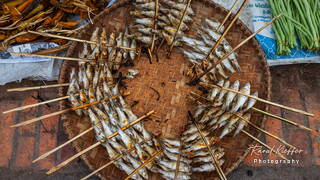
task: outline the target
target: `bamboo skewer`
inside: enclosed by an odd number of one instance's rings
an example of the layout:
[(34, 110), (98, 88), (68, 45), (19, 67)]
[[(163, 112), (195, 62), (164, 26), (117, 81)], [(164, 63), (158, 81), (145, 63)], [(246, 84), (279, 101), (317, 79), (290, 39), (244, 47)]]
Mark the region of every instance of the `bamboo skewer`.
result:
[(7, 114), (7, 113), (19, 111), (30, 108), (46, 104), (62, 100), (67, 99), (70, 97), (68, 96), (64, 96), (62, 97), (61, 97), (45, 101), (38, 103), (27, 105), (11, 109), (3, 112), (3, 114)]
[(264, 25), (259, 29), (251, 35), (241, 42), (234, 48), (226, 54), (220, 59), (216, 62), (212, 64), (212, 67), (211, 67), (206, 70), (201, 74), (195, 78), (193, 78), (195, 79), (187, 84), (194, 84), (198, 82), (201, 78), (212, 70), (225, 59), (227, 58), (238, 49), (247, 42), (251, 39), (257, 34), (273, 23), (275, 21), (283, 15), (281, 14), (275, 17), (269, 22)]
[[(109, 98), (105, 98), (105, 99), (98, 101), (96, 101), (89, 103), (78, 106), (73, 107), (62, 110), (52, 113), (41, 116), (36, 118), (19, 123), (11, 126), (13, 128), (22, 126), (30, 124), (40, 120), (44, 119), (58, 115), (79, 109), (81, 109), (90, 106), (98, 104), (103, 101), (109, 100), (110, 98)], [(116, 95), (116, 96), (111, 97), (112, 100), (113, 99), (117, 98), (120, 95)]]
[(130, 174), (125, 178), (125, 180), (129, 180), (129, 179), (143, 168), (154, 160), (159, 154), (163, 152), (163, 149), (161, 149), (155, 153), (154, 152), (154, 156), (153, 154), (152, 157), (147, 160), (141, 165), (137, 168)]
[(50, 85), (38, 86), (29, 87), (13, 88), (7, 89), (7, 92), (13, 92), (17, 91), (20, 92), (30, 90), (35, 90), (49, 88), (58, 87), (69, 86), (69, 83), (63, 83), (61, 84), (54, 84)]
[(52, 117), (58, 115), (66, 113), (70, 111), (74, 111), (75, 110), (80, 109), (93, 105), (100, 103), (100, 101), (94, 101), (94, 102), (78, 106), (70, 108), (69, 108), (52, 113), (48, 114), (35, 118), (19, 123), (11, 126), (10, 127), (14, 128), (27, 125), (44, 119)]
[(281, 154), (277, 152), (272, 148), (255, 137), (246, 131), (245, 130), (241, 130), (241, 132), (242, 132), (256, 141), (265, 147), (270, 150), (274, 153), (278, 155), (280, 157), (286, 160), (289, 160)]
[(283, 105), (266, 100), (258, 97), (242, 93), (238, 91), (237, 91), (227, 88), (222, 87), (217, 85), (204, 83), (200, 83), (200, 85), (215, 87), (217, 87), (223, 90), (229, 91), (235, 93), (251, 98), (264, 103), (278, 107), (292, 111), (298, 113), (303, 114), (309, 116), (314, 116), (314, 114), (306, 112), (306, 111), (301, 110), (293, 108)]
[(252, 110), (262, 114), (266, 115), (279, 120), (286, 122), (290, 124), (298, 127), (302, 129), (317, 133), (320, 133), (317, 131), (312, 129), (297, 123), (281, 117), (261, 110), (253, 107), (250, 109)]
[[(318, 134), (319, 132), (317, 131), (302, 125), (297, 123), (281, 117), (264, 111), (254, 107), (253, 107), (249, 110), (252, 110), (259, 113), (269, 116), (282, 121), (286, 122), (290, 124), (298, 127), (302, 129), (310, 131)], [(203, 99), (207, 101), (211, 102), (211, 100), (196, 93), (192, 92), (189, 94), (191, 94), (199, 98), (199, 99)]]
[[(124, 156), (124, 154), (120, 154), (118, 155), (109, 162), (102, 166), (97, 169), (81, 179), (81, 180), (85, 180), (89, 178), (98, 172), (114, 163), (116, 161)], [(152, 139), (147, 139), (149, 140), (145, 140), (138, 144), (142, 145), (151, 140)], [(130, 149), (126, 152), (126, 154), (130, 153), (134, 150), (136, 149), (134, 147)]]
[(217, 29), (217, 32), (221, 31), (220, 30), (226, 22), (228, 18), (229, 18), (232, 13), (232, 12), (236, 7), (236, 5), (241, 1), (237, 0), (236, 0), (233, 5), (229, 11), (227, 15), (221, 23)]
[(172, 40), (172, 41), (170, 45), (170, 50), (169, 48), (168, 56), (170, 56), (174, 45), (175, 39), (176, 39), (179, 32), (181, 28), (181, 26), (183, 22), (183, 20), (186, 14), (187, 10), (190, 5), (192, 0), (189, 0), (186, 6), (180, 19), (179, 24)]
[(243, 121), (244, 121), (252, 126), (256, 129), (276, 139), (287, 146), (291, 148), (296, 149), (296, 147), (288, 143), (279, 137), (270, 133), (267, 131), (259, 127), (253, 123), (247, 120), (241, 116), (237, 114), (234, 114), (238, 117)]
[(191, 120), (195, 125), (198, 131), (198, 134), (201, 136), (202, 140), (205, 144), (208, 149), (209, 152), (212, 158), (213, 162), (213, 164), (215, 168), (219, 175), (220, 179), (225, 180), (227, 179), (219, 164), (218, 160), (216, 159), (209, 144), (203, 135), (198, 124), (193, 118), (192, 114), (189, 111), (188, 113), (189, 117)]
[[(99, 45), (100, 43), (99, 42), (86, 40), (70, 37), (63, 36), (59, 35), (49, 34), (51, 33), (39, 32), (33, 31), (29, 31), (27, 32), (43, 36), (57, 38), (69, 40), (74, 41), (80, 42), (84, 43), (93, 44)], [(103, 45), (109, 47), (114, 47), (127, 50), (135, 51), (135, 49), (122, 46), (115, 46), (111, 44), (105, 43), (107, 42), (102, 42)]]
[(86, 176), (80, 179), (81, 180), (85, 180), (89, 178), (97, 173), (103, 169), (111, 165), (116, 161), (124, 156), (123, 154), (120, 154), (118, 155), (112, 160), (100, 167), (92, 172)]
[(43, 55), (28, 53), (24, 53), (8, 52), (12, 55), (15, 55), (30, 56), (34, 57), (49, 58), (63, 60), (70, 61), (87, 62), (96, 63), (94, 62), (96, 61), (87, 59), (79, 58), (69, 57), (53, 56)]
[(206, 57), (202, 62), (205, 62), (210, 56), (218, 47), (224, 38), (231, 29), (233, 25), (236, 21), (237, 19), (240, 15), (242, 11), (246, 8), (249, 1), (248, 0), (244, 0), (243, 4), (242, 5), (231, 22), (228, 26), (224, 31), (215, 44), (209, 52)]
[[(57, 171), (62, 168), (75, 159), (79, 157), (83, 154), (84, 154), (94, 148), (102, 144), (104, 142), (98, 142), (79, 152), (63, 162), (56, 166), (50, 169), (46, 174), (51, 174)], [(142, 120), (154, 113), (154, 110), (153, 110), (142, 116), (136, 120), (132, 122), (126, 126), (124, 126), (120, 129), (125, 130), (134, 125), (138, 123)], [(109, 139), (114, 137), (119, 134), (117, 133), (119, 132), (114, 132), (114, 133), (107, 137), (107, 139)]]
[(180, 143), (179, 152), (177, 160), (175, 172), (174, 179), (172, 180), (176, 180), (178, 176), (180, 165), (181, 156), (182, 152), (183, 141), (184, 140), (180, 139)]
[(66, 160), (58, 165), (52, 168), (48, 171), (45, 173), (48, 175), (53, 173), (57, 171), (62, 168), (75, 159), (79, 157), (83, 154), (84, 154), (89, 151), (102, 144), (101, 142), (98, 142), (85, 149), (76, 154), (70, 158)]
[[(159, 7), (159, 0), (155, 0), (155, 10), (154, 21), (153, 28), (156, 32), (157, 28), (157, 22)], [(153, 52), (154, 48), (155, 41), (156, 35), (157, 34), (153, 33), (152, 42), (151, 46), (150, 51)]]
[(76, 136), (72, 138), (66, 142), (60, 145), (46, 153), (45, 153), (34, 160), (32, 162), (34, 163), (45, 158), (62, 148), (67, 145), (76, 140), (82, 136), (86, 134), (94, 129), (95, 128), (91, 127), (90, 128), (82, 132)]

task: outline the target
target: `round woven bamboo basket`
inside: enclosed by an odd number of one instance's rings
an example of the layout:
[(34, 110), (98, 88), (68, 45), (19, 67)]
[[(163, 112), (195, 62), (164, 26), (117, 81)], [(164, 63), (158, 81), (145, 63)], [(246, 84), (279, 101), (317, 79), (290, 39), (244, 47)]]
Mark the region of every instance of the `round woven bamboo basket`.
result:
[[(178, 137), (184, 129), (187, 122), (187, 111), (195, 109), (195, 105), (190, 102), (187, 97), (191, 91), (200, 92), (197, 86), (189, 86), (185, 84), (189, 79), (183, 74), (189, 64), (175, 47), (169, 59), (167, 58), (166, 51), (168, 47), (162, 46), (158, 53), (158, 58), (154, 58), (151, 64), (145, 55), (134, 61), (134, 67), (123, 67), (119, 70), (124, 72), (129, 68), (138, 69), (140, 73), (137, 77), (131, 80), (125, 80), (125, 91), (132, 93), (126, 99), (129, 104), (133, 105), (132, 110), (138, 117), (151, 110), (155, 110), (160, 119), (146, 119), (144, 123), (148, 131), (159, 137)], [(233, 81), (239, 79), (241, 83), (248, 82), (252, 83), (252, 90), (257, 90), (261, 98), (269, 100), (271, 95), (271, 76), (262, 51), (257, 41), (254, 39), (248, 42), (237, 51), (238, 55), (238, 61), (243, 71), (232, 75), (229, 80)], [(126, 25), (130, 25), (132, 22), (129, 12), (132, 6), (129, 0), (125, 0), (117, 3), (106, 9), (93, 19), (93, 24), (89, 24), (82, 29), (76, 36), (83, 39), (89, 39), (90, 35), (95, 27), (101, 27), (106, 28), (107, 32), (116, 32), (123, 31)], [(227, 174), (236, 168), (241, 163), (248, 153), (248, 146), (255, 142), (249, 137), (241, 133), (236, 138), (224, 137), (222, 145), (225, 149), (225, 162), (222, 167), (223, 171)], [(228, 12), (227, 10), (208, 0), (198, 0), (192, 1), (191, 6), (197, 15), (194, 18), (194, 24), (200, 24), (204, 18), (210, 18), (221, 22)], [(91, 126), (90, 122), (72, 112), (63, 115), (61, 118), (64, 122), (65, 131), (70, 139)], [(105, 149), (101, 145), (81, 156), (81, 157), (92, 171), (109, 162)], [(226, 38), (230, 43), (234, 47), (251, 34), (250, 30), (238, 19), (236, 23), (228, 34)], [(102, 180), (110, 179), (114, 180), (126, 178), (126, 174), (112, 165), (104, 169), (97, 174)], [(93, 133), (89, 133), (73, 143), (73, 145), (78, 152), (95, 143), (96, 141)], [(64, 61), (60, 72), (59, 83), (63, 83), (68, 82), (71, 67), (76, 67), (77, 63), (69, 61)], [(77, 57), (78, 53), (82, 48), (82, 43), (74, 42), (68, 50), (66, 57)], [(250, 121), (262, 127), (265, 118), (262, 114), (253, 113)], [(219, 176), (215, 173), (193, 174), (193, 179), (213, 179)], [(264, 104), (258, 103), (254, 106), (267, 112), (268, 107)], [(260, 134), (254, 129), (248, 127), (245, 129), (256, 137)], [(71, 105), (66, 101), (62, 101), (59, 108), (64, 109)], [(67, 88), (62, 87), (59, 90), (59, 96), (65, 96)], [(151, 175), (149, 179), (160, 179), (161, 176)], [(193, 35), (192, 30), (186, 34)]]

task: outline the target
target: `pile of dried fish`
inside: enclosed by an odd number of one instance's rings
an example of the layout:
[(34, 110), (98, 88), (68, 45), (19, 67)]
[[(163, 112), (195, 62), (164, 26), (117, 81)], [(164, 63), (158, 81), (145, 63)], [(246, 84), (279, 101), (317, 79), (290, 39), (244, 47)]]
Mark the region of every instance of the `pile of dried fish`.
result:
[(131, 11), (131, 14), (134, 18), (134, 24), (131, 28), (135, 29), (136, 31), (134, 34), (136, 39), (140, 42), (145, 46), (149, 48), (149, 47), (153, 46), (153, 44), (158, 38), (159, 40), (159, 34), (157, 28), (157, 20), (159, 5), (158, 1), (149, 1), (151, 2), (144, 0), (135, 0), (134, 3), (134, 11)]
[[(13, 109), (5, 112), (12, 112), (40, 105), (65, 99), (69, 99), (72, 107), (13, 125), (12, 127), (17, 127), (29, 124), (50, 117), (72, 111), (90, 122), (93, 126), (58, 147), (40, 156), (34, 162), (44, 158), (92, 130), (95, 132), (95, 137), (98, 142), (83, 150), (57, 166), (50, 169), (47, 173), (52, 173), (63, 167), (71, 161), (99, 145), (103, 145), (111, 161), (86, 176), (83, 180), (88, 178), (104, 168), (112, 164), (128, 174), (127, 179), (148, 179), (149, 171), (159, 173), (166, 179), (191, 179), (192, 172), (209, 172), (216, 171), (221, 179), (226, 179), (221, 167), (224, 163), (228, 156), (219, 142), (224, 137), (234, 131), (234, 136), (242, 132), (271, 150), (272, 149), (244, 130), (245, 125), (250, 124), (251, 110), (275, 117), (309, 131), (313, 130), (288, 120), (276, 116), (253, 107), (257, 101), (273, 105), (306, 115), (313, 115), (306, 112), (274, 103), (257, 97), (259, 92), (251, 94), (251, 83), (245, 83), (241, 88), (239, 80), (230, 83), (226, 70), (231, 74), (241, 70), (236, 58), (235, 50), (252, 38), (254, 34), (246, 39), (233, 49), (224, 38), (229, 29), (235, 21), (235, 18), (224, 31), (223, 25), (210, 19), (204, 19), (205, 24), (198, 29), (193, 29), (197, 34), (196, 38), (187, 37), (183, 32), (190, 29), (186, 23), (192, 23), (193, 12), (190, 6), (191, 1), (171, 0), (156, 1), (140, 0), (135, 0), (134, 5), (135, 10), (130, 12), (135, 18), (133, 26), (117, 33), (112, 32), (108, 35), (106, 30), (97, 28), (93, 30), (90, 41), (72, 38), (73, 40), (84, 43), (77, 58), (72, 57), (54, 57), (58, 59), (78, 61), (78, 66), (71, 69), (69, 83), (47, 86), (51, 87), (68, 86), (67, 96), (41, 103)], [(169, 55), (173, 46), (182, 43), (181, 51), (193, 65), (192, 71), (187, 74), (193, 77), (200, 77), (200, 85), (209, 89), (205, 97), (191, 92), (196, 105), (194, 115), (189, 110), (188, 115), (190, 120), (186, 129), (178, 139), (158, 138), (151, 136), (140, 121), (155, 112), (151, 111), (138, 119), (124, 99), (125, 94), (119, 91), (119, 79), (114, 79), (113, 73), (119, 70), (121, 65), (136, 58), (137, 47), (143, 46), (149, 49), (149, 56), (157, 39), (164, 39), (170, 47)], [(130, 80), (139, 73), (137, 70), (130, 69), (125, 77)], [(276, 136), (272, 136), (288, 146), (292, 146)], [(235, 17), (243, 10), (247, 2), (246, 0)], [(22, 89), (30, 90), (44, 87), (31, 87)], [(271, 21), (269, 25), (276, 20), (279, 16)], [(264, 29), (267, 24), (255, 33)], [(58, 36), (63, 39), (67, 37)], [(281, 158), (286, 159), (281, 154)]]
[(36, 34), (27, 33), (28, 30), (43, 31), (57, 33), (65, 33), (71, 35), (80, 23), (80, 21), (72, 20), (69, 15), (78, 14), (83, 19), (90, 18), (104, 9), (108, 1), (104, 0), (85, 0), (87, 1), (77, 0), (62, 1), (54, 0), (47, 1), (41, 0), (10, 0), (0, 4), (0, 39), (5, 47), (15, 43), (26, 43), (35, 41), (54, 42), (60, 44), (65, 44), (67, 41), (55, 38), (51, 38), (41, 37)]
[[(90, 41), (97, 42), (96, 44), (90, 44), (90, 48), (85, 44), (83, 44), (83, 50), (79, 54), (79, 58), (97, 60), (107, 63), (112, 71), (117, 71), (120, 67), (121, 64), (128, 62), (132, 62), (136, 57), (137, 45), (135, 39), (130, 39), (131, 35), (129, 33), (127, 27), (124, 32), (121, 32), (117, 35), (113, 32), (108, 36), (104, 28), (100, 33), (100, 28), (96, 28), (93, 32)], [(101, 76), (105, 76), (107, 74), (101, 74)], [(91, 54), (88, 53), (91, 52)]]
[[(223, 31), (223, 26), (219, 29), (220, 23), (214, 21), (210, 19), (205, 19), (206, 24), (202, 24), (200, 29), (194, 29), (197, 33), (197, 37), (193, 38), (185, 36), (178, 40), (188, 47), (186, 48), (181, 48), (181, 50), (186, 57), (188, 61), (194, 65), (191, 72), (188, 74), (192, 77), (196, 76), (202, 73), (206, 69), (211, 66), (223, 57), (232, 50), (232, 48), (225, 38), (223, 39), (221, 45), (218, 46), (212, 54), (210, 54), (211, 48), (217, 42), (221, 35), (221, 31)], [(236, 58), (236, 53), (232, 53), (229, 57), (225, 59), (220, 63), (205, 76), (201, 77), (201, 81), (206, 82), (212, 81), (215, 82), (219, 79), (226, 79), (229, 77), (228, 74), (231, 74), (241, 70)], [(205, 57), (208, 56), (208, 58)]]
[(153, 47), (156, 40), (161, 39), (165, 39), (168, 45), (173, 44), (173, 41), (178, 38), (183, 36), (183, 32), (190, 29), (186, 23), (192, 23), (193, 21), (191, 17), (195, 15), (189, 4), (172, 0), (165, 0), (158, 2), (158, 0), (152, 1), (136, 0), (134, 5), (136, 9), (130, 13), (135, 17), (134, 23), (136, 24), (132, 27), (137, 30), (135, 34), (136, 39), (143, 43), (147, 47)]
[[(250, 120), (251, 114), (249, 111), (255, 104), (256, 100), (252, 98), (249, 98), (243, 94), (249, 95), (251, 87), (250, 83), (246, 83), (241, 89), (240, 84), (238, 80), (234, 81), (232, 85), (229, 81), (220, 80), (217, 84), (219, 87), (212, 88), (209, 92), (206, 98), (211, 102), (208, 104), (200, 104), (196, 111), (195, 117), (200, 123), (204, 123), (208, 127), (210, 128), (210, 131), (214, 131), (219, 128), (225, 127), (222, 132), (219, 136), (220, 139), (232, 131), (236, 129), (234, 136), (235, 136), (248, 124), (245, 122)], [(227, 88), (242, 93), (240, 94), (230, 91), (223, 90), (219, 88), (220, 87)], [(258, 93), (257, 91), (251, 95), (258, 98)], [(246, 121), (242, 120), (245, 119)]]
[[(80, 62), (78, 70), (73, 68), (70, 75), (70, 83), (68, 91), (69, 99), (73, 107), (78, 107), (78, 106), (99, 101), (101, 103), (82, 109), (75, 110), (79, 116), (84, 115), (90, 120), (94, 129), (97, 141), (101, 143), (106, 149), (111, 160), (118, 156), (118, 155), (127, 153), (128, 150), (135, 148), (136, 152), (126, 155), (114, 162), (115, 165), (129, 174), (136, 168), (140, 166), (150, 156), (155, 152), (157, 148), (155, 144), (157, 140), (149, 134), (141, 123), (136, 124), (124, 131), (120, 128), (122, 128), (137, 120), (137, 118), (132, 111), (119, 92), (118, 86), (114, 80), (109, 67), (110, 65), (115, 66), (114, 59), (118, 58), (115, 56), (112, 58), (105, 57), (105, 62), (93, 64)], [(103, 46), (90, 46), (92, 52), (89, 56), (86, 44), (80, 54), (80, 57), (101, 57), (107, 49), (103, 50)], [(152, 166), (148, 166), (140, 170), (139, 173), (133, 176), (134, 179), (147, 179), (148, 177), (147, 169), (151, 169)], [(93, 41), (97, 37), (105, 38), (105, 30), (103, 29), (101, 34), (102, 36), (98, 36), (99, 32), (99, 28), (94, 30), (92, 38)], [(122, 34), (127, 34), (126, 32), (124, 33), (120, 33), (116, 41), (122, 41)], [(107, 138), (110, 136), (116, 132), (120, 135), (112, 138)], [(125, 52), (119, 50), (121, 53), (121, 59)], [(116, 44), (121, 46), (124, 44), (116, 42)], [(115, 48), (109, 51), (111, 52), (117, 48)], [(142, 145), (139, 145), (143, 142), (146, 142)], [(120, 61), (117, 65), (120, 66)], [(110, 35), (111, 37), (115, 35)]]
[(174, 43), (172, 42), (175, 41), (175, 43), (174, 45), (178, 45), (178, 41), (176, 41), (175, 40), (179, 38), (184, 36), (184, 32), (190, 29), (191, 28), (187, 25), (193, 22), (193, 20), (190, 16), (195, 16), (195, 14), (192, 9), (187, 2), (188, 1), (182, 2), (184, 1), (180, 2), (171, 0), (165, 0), (161, 1), (160, 13), (158, 25), (163, 29), (162, 34), (162, 35), (167, 42), (169, 46)]

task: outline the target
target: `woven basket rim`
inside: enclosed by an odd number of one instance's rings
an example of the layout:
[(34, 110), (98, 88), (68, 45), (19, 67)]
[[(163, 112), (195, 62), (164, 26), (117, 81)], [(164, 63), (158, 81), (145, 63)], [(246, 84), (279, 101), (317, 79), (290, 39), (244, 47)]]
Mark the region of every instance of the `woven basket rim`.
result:
[[(254, 39), (253, 47), (257, 50), (261, 60), (260, 62), (264, 71), (263, 74), (267, 77), (265, 82), (261, 82), (267, 85), (267, 100), (271, 100), (271, 79), (270, 70), (263, 52), (259, 43)], [(92, 20), (94, 24), (101, 18), (105, 15), (107, 15), (111, 12), (117, 8), (125, 5), (131, 1), (129, 0), (121, 0), (115, 3), (101, 12), (96, 16)], [(246, 149), (241, 156), (239, 156), (237, 160), (229, 167), (225, 171), (226, 175), (237, 168), (242, 161), (246, 158), (250, 150)], [(210, 0), (194, 0), (200, 2), (201, 2), (212, 7), (221, 11), (226, 15), (229, 11)], [(58, 82), (60, 83), (64, 83), (64, 77), (66, 77), (66, 71), (69, 67), (68, 62), (64, 61), (61, 66)], [(73, 55), (74, 51), (78, 44), (77, 42), (73, 42), (69, 48), (67, 52), (66, 57), (70, 57)], [(69, 139), (77, 135), (69, 129), (67, 124), (63, 123), (65, 133), (67, 134)], [(88, 166), (91, 171), (96, 170), (91, 164), (88, 159), (86, 154), (80, 156)], [(239, 19), (235, 22), (242, 25), (245, 29), (245, 35), (251, 35), (252, 33), (246, 25)], [(82, 149), (76, 140), (73, 144), (73, 146), (79, 153)], [(81, 35), (90, 24), (86, 24), (88, 25), (83, 26), (77, 36)], [(64, 88), (60, 86), (59, 91), (59, 96), (64, 96)], [(264, 115), (261, 121), (261, 126), (263, 129), (266, 120), (266, 116)], [(60, 109), (64, 109), (65, 107), (64, 101), (60, 101)], [(66, 115), (62, 115), (60, 119), (62, 122), (68, 119)], [(107, 179), (98, 172), (95, 174), (103, 180)], [(248, 145), (252, 145), (256, 142), (252, 140), (252, 142)], [(265, 110), (270, 109), (267, 104)], [(260, 137), (262, 133), (258, 132), (258, 137)], [(231, 19), (235, 16), (232, 12)]]

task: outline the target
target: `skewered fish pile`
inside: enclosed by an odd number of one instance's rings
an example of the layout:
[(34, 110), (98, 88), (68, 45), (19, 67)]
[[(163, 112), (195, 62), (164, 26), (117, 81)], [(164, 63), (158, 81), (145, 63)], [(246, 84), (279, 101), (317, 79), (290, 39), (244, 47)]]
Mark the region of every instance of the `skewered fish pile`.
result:
[[(107, 49), (102, 45), (94, 45), (90, 47), (92, 54), (88, 55), (88, 48), (84, 43), (84, 48), (79, 55), (82, 59), (83, 57), (91, 58), (104, 56), (104, 62), (94, 61), (91, 63), (86, 63), (80, 62), (78, 70), (73, 68), (70, 75), (70, 85), (68, 90), (69, 100), (74, 107), (98, 101), (102, 103), (91, 105), (90, 107), (76, 110), (77, 116), (85, 115), (90, 121), (94, 129), (96, 138), (106, 149), (110, 159), (114, 159), (120, 154), (126, 154), (131, 149), (136, 148), (136, 153), (127, 154), (114, 163), (117, 167), (129, 174), (136, 168), (140, 166), (150, 156), (155, 152), (158, 147), (155, 146), (157, 140), (149, 134), (141, 123), (136, 124), (125, 131), (120, 128), (122, 128), (137, 120), (137, 118), (132, 111), (119, 92), (118, 85), (116, 86), (109, 66), (115, 67), (120, 66), (120, 63), (112, 61), (113, 59), (106, 56)], [(148, 179), (147, 169), (145, 167), (137, 174), (132, 177), (135, 179)], [(97, 40), (97, 36), (104, 40), (106, 35), (104, 28), (99, 36), (99, 29), (96, 29), (93, 33), (91, 40)], [(121, 34), (128, 34), (120, 32), (117, 41), (123, 42), (125, 37)], [(112, 138), (107, 138), (116, 132), (120, 135)], [(120, 50), (121, 56), (127, 53)], [(122, 45), (124, 44), (116, 42), (116, 45)], [(147, 166), (147, 168), (151, 170), (152, 166)], [(111, 52), (116, 49), (114, 48), (109, 51)], [(115, 35), (110, 35), (111, 37)]]
[[(189, 30), (190, 29), (190, 25), (193, 21), (192, 16), (196, 16), (191, 7), (185, 7), (188, 6), (187, 1), (183, 1), (163, 0), (165, 1), (161, 1), (160, 13), (158, 25), (163, 29), (162, 34), (168, 45), (170, 46), (175, 41), (174, 45), (179, 45), (179, 41), (174, 40), (178, 39), (184, 36), (184, 32)], [(184, 14), (184, 10), (186, 10), (185, 15)]]
[[(95, 137), (98, 143), (92, 145), (56, 167), (50, 169), (48, 174), (54, 172), (72, 160), (100, 144), (105, 148), (110, 159), (108, 163), (83, 179), (85, 179), (111, 164), (112, 164), (130, 175), (126, 178), (141, 179), (148, 179), (149, 171), (161, 174), (164, 179), (191, 179), (192, 174), (198, 172), (217, 172), (221, 179), (226, 179), (220, 166), (225, 166), (228, 159), (228, 149), (219, 144), (221, 139), (235, 130), (234, 137), (240, 132), (244, 132), (243, 128), (250, 122), (251, 114), (249, 110), (253, 109), (259, 93), (255, 92), (250, 97), (251, 89), (251, 84), (247, 83), (242, 86), (238, 80), (232, 83), (226, 80), (229, 76), (226, 71), (231, 74), (241, 70), (236, 58), (234, 51), (226, 40), (220, 37), (224, 27), (219, 23), (209, 19), (203, 19), (207, 24), (198, 29), (193, 29), (197, 34), (196, 39), (182, 33), (190, 28), (185, 24), (192, 22), (193, 11), (189, 6), (191, 1), (175, 1), (165, 0), (160, 2), (156, 1), (136, 0), (134, 5), (136, 9), (130, 13), (135, 17), (134, 26), (125, 26), (123, 32), (111, 33), (107, 36), (107, 29), (95, 28), (90, 38), (90, 45), (84, 44), (78, 56), (79, 65), (71, 70), (68, 86), (67, 95), (75, 113), (91, 123), (91, 130), (95, 130)], [(190, 121), (180, 138), (175, 139), (161, 138), (154, 137), (148, 133), (141, 122), (135, 115), (119, 90), (119, 82), (113, 77), (113, 73), (117, 72), (121, 65), (129, 61), (135, 61), (137, 49), (141, 46), (148, 48), (152, 47), (154, 41), (164, 38), (170, 46), (182, 43), (181, 51), (193, 65), (192, 72), (188, 74), (193, 77), (213, 67), (209, 74), (204, 74), (201, 79), (200, 85), (204, 87), (210, 87), (204, 98), (192, 92), (191, 95), (195, 95), (194, 102), (196, 107), (194, 115), (188, 110)], [(16, 127), (59, 114), (54, 113), (15, 125)], [(128, 70), (127, 79), (132, 79), (139, 71), (133, 70)], [(71, 109), (67, 110), (58, 113), (63, 114)], [(210, 48), (217, 43), (217, 48)], [(90, 132), (90, 128), (82, 133)], [(84, 134), (80, 133), (77, 138)]]
[[(130, 13), (135, 17), (134, 24), (133, 28), (136, 29), (135, 38), (139, 41), (143, 43), (147, 47), (151, 47), (153, 42), (159, 39), (165, 39), (168, 45), (171, 45), (174, 40), (175, 33), (177, 33), (176, 39), (183, 36), (185, 31), (190, 29), (187, 24), (193, 23), (191, 16), (195, 15), (192, 8), (188, 7), (186, 10), (186, 14), (183, 16), (185, 7), (186, 8), (188, 2), (184, 2), (186, 3), (170, 0), (165, 0), (158, 2), (156, 1), (136, 0), (134, 6), (135, 4), (135, 10)], [(181, 25), (180, 24), (180, 19), (183, 18)], [(176, 45), (178, 44), (178, 41), (175, 41)], [(181, 26), (178, 31), (179, 25)]]
[(35, 41), (50, 42), (54, 42), (60, 44), (65, 44), (67, 41), (55, 38), (41, 37), (37, 34), (27, 33), (28, 30), (42, 31), (67, 34), (68, 35), (74, 33), (74, 30), (82, 22), (70, 19), (70, 14), (77, 14), (83, 19), (91, 18), (105, 8), (108, 1), (102, 0), (88, 0), (84, 1), (78, 0), (64, 1), (52, 0), (48, 1), (40, 0), (10, 0), (0, 4), (0, 41), (4, 43), (3, 46), (8, 46), (15, 43), (26, 43)]
[[(208, 127), (211, 132), (214, 132), (218, 129), (223, 128), (222, 133), (217, 136), (221, 139), (226, 135), (230, 133), (235, 129), (234, 136), (235, 136), (247, 125), (247, 121), (250, 121), (251, 113), (247, 112), (256, 104), (256, 100), (240, 94), (237, 94), (233, 92), (219, 89), (221, 88), (219, 87), (228, 88), (234, 91), (238, 91), (249, 96), (251, 87), (250, 83), (245, 83), (241, 89), (240, 84), (238, 80), (234, 81), (232, 84), (228, 81), (221, 80), (217, 83), (218, 87), (212, 88), (208, 93), (206, 98), (211, 102), (208, 104), (202, 104), (201, 102), (197, 109), (195, 114), (195, 118), (201, 123)], [(252, 94), (252, 96), (258, 97), (258, 93), (257, 91)], [(245, 119), (246, 121), (242, 120)]]
[(134, 17), (134, 25), (131, 27), (137, 31), (134, 33), (135, 39), (136, 39), (140, 42), (146, 47), (151, 47), (153, 42), (159, 39), (159, 32), (156, 28), (157, 20), (157, 11), (159, 7), (159, 4), (154, 1), (140, 0), (135, 0), (134, 3), (134, 10), (129, 13)]
[[(182, 53), (184, 54), (188, 61), (194, 65), (190, 74), (191, 77), (196, 76), (204, 72), (204, 70), (211, 66), (215, 63), (227, 53), (232, 50), (232, 48), (225, 38), (221, 43), (215, 50), (215, 52), (210, 53), (211, 49), (212, 46), (216, 44), (221, 35), (221, 32), (223, 32), (224, 28), (222, 25), (220, 28), (220, 23), (210, 19), (205, 19), (206, 24), (202, 24), (200, 29), (194, 29), (197, 33), (197, 37), (195, 38), (185, 36), (179, 39), (187, 48), (181, 48)], [(201, 81), (206, 82), (212, 81), (215, 82), (220, 79), (227, 79), (230, 74), (241, 71), (241, 68), (238, 63), (236, 57), (238, 56), (233, 52), (229, 57), (225, 59), (220, 63), (217, 64), (215, 68), (210, 71), (210, 72), (200, 79)], [(208, 58), (205, 57), (209, 54), (210, 54)]]

